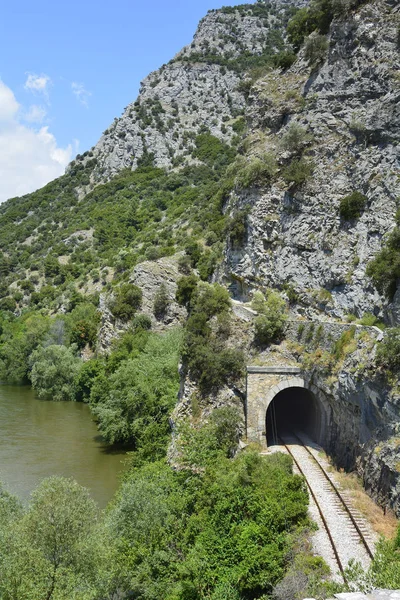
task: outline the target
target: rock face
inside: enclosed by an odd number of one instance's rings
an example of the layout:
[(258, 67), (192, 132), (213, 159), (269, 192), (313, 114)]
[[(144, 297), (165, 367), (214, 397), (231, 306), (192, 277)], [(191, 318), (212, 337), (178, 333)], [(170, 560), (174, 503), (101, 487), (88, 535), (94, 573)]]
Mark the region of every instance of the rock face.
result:
[[(273, 153), (278, 159), (279, 174), (274, 179), (234, 193), (228, 210), (233, 214), (246, 207), (250, 208), (247, 224), (247, 238), (241, 247), (227, 246), (224, 276), (238, 297), (245, 296), (248, 290), (261, 285), (281, 288), (289, 283), (296, 291), (302, 304), (336, 317), (342, 317), (348, 312), (360, 315), (369, 311), (382, 316), (383, 302), (366, 276), (366, 266), (381, 247), (384, 237), (393, 227), (399, 188), (398, 180), (400, 123), (399, 52), (397, 45), (398, 5), (392, 1), (378, 0), (364, 6), (355, 14), (333, 22), (329, 37), (329, 47), (325, 61), (322, 50), (320, 66), (310, 67), (303, 54), (286, 74), (274, 72), (259, 80), (253, 88), (246, 114), (252, 133), (248, 146), (248, 161), (265, 153)], [(340, 200), (356, 190), (366, 197), (365, 206), (359, 218), (345, 220), (339, 213)], [(302, 155), (313, 171), (301, 185), (283, 178), (285, 167)], [(297, 146), (283, 143), (294, 123), (302, 128), (305, 136)]]
[[(138, 286), (142, 292), (142, 303), (137, 313), (147, 315), (151, 320), (151, 330), (157, 333), (162, 333), (170, 328), (182, 325), (187, 315), (186, 309), (179, 305), (175, 298), (178, 280), (181, 276), (178, 269), (179, 254), (171, 257), (165, 257), (155, 261), (146, 261), (137, 265), (133, 270), (129, 282)], [(130, 325), (114, 318), (109, 308), (110, 300), (110, 294), (100, 294), (99, 310), (101, 314), (101, 325), (98, 337), (98, 347), (101, 353), (107, 354), (111, 348), (112, 342), (118, 338)], [(155, 316), (154, 311), (154, 299), (163, 284), (167, 298), (166, 308), (163, 314)]]
[(205, 126), (215, 136), (227, 142), (231, 140), (235, 132), (232, 128), (236, 118), (245, 111), (245, 95), (237, 88), (243, 77), (243, 68), (234, 62), (243, 54), (259, 56), (283, 45), (284, 26), (290, 6), (304, 6), (308, 0), (280, 0), (271, 3), (270, 10), (251, 4), (209, 12), (200, 23), (192, 43), (177, 54), (173, 60), (148, 76), (142, 83), (138, 99), (127, 107), (121, 118), (115, 119), (113, 124), (106, 130), (92, 152), (97, 164), (92, 177), (94, 181), (105, 181), (124, 168), (134, 169), (151, 156), (158, 167), (170, 167), (192, 162), (193, 139)]

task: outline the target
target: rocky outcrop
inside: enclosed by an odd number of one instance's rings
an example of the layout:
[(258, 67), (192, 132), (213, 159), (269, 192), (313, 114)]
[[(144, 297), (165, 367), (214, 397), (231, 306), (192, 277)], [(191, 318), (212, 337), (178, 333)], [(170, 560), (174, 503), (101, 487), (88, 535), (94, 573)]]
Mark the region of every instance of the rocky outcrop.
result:
[[(179, 254), (169, 257), (165, 257), (155, 261), (147, 261), (140, 263), (133, 269), (129, 282), (138, 286), (142, 292), (142, 301), (138, 313), (146, 315), (150, 318), (152, 332), (161, 333), (173, 327), (181, 325), (184, 321), (187, 315), (186, 309), (178, 304), (175, 299), (178, 280), (181, 276), (178, 269)], [(98, 336), (98, 348), (101, 353), (108, 353), (114, 340), (118, 339), (132, 324), (115, 319), (109, 307), (112, 294), (100, 294), (99, 309), (101, 316), (101, 324)], [(154, 299), (163, 284), (166, 295), (166, 308), (162, 315), (154, 315)]]
[(382, 506), (392, 508), (396, 515), (400, 516), (400, 431), (398, 425), (392, 435), (388, 440), (370, 444), (369, 446), (358, 459), (357, 464), (357, 468), (359, 473), (362, 478), (363, 484), (368, 493)]
[[(236, 191), (227, 210), (234, 214), (245, 207), (251, 208), (247, 223), (247, 238), (240, 248), (228, 244), (225, 263), (225, 276), (236, 296), (244, 295), (254, 287), (267, 286), (281, 288), (289, 283), (299, 295), (299, 304), (336, 317), (343, 317), (346, 313), (382, 315), (384, 303), (365, 274), (366, 266), (381, 248), (386, 234), (392, 230), (399, 192), (398, 180), (400, 123), (400, 93), (398, 75), (400, 64), (397, 36), (399, 10), (392, 1), (378, 0), (361, 7), (358, 12), (332, 24), (326, 61), (320, 49), (321, 66), (310, 67), (303, 54), (287, 73), (272, 72), (257, 82), (253, 88), (247, 113), (248, 123), (253, 130), (248, 142), (248, 161), (271, 152), (278, 160), (278, 175), (271, 181), (258, 181), (253, 187)], [(363, 193), (366, 203), (359, 218), (348, 220), (340, 216), (340, 201), (354, 191)], [(286, 167), (302, 155), (313, 173), (300, 184), (284, 177)], [(294, 124), (303, 129), (304, 139), (297, 147), (281, 144)], [(303, 314), (311, 315), (313, 310), (303, 308)]]
[(192, 154), (194, 138), (206, 127), (214, 136), (229, 143), (235, 134), (233, 127), (236, 119), (244, 113), (245, 97), (238, 87), (244, 75), (245, 65), (234, 62), (245, 54), (258, 56), (275, 51), (284, 46), (284, 26), (290, 6), (304, 6), (308, 0), (274, 0), (269, 6), (249, 4), (233, 8), (210, 11), (200, 23), (192, 43), (180, 51), (172, 61), (151, 74), (142, 82), (138, 99), (127, 107), (121, 117), (115, 120), (105, 132), (86, 160), (96, 161), (91, 183), (108, 179), (124, 168), (134, 169), (147, 160), (153, 160), (157, 167), (170, 167), (195, 162)]

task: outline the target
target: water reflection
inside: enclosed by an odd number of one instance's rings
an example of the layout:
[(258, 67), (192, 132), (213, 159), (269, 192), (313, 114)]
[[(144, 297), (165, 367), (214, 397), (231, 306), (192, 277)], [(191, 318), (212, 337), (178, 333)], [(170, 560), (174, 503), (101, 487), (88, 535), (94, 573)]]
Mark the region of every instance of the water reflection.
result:
[(118, 486), (119, 476), (123, 470), (124, 451), (119, 449), (111, 451), (103, 442), (92, 419), (88, 406), (81, 403), (67, 402), (53, 402), (38, 400), (29, 386), (12, 386), (0, 384), (0, 478), (11, 492), (23, 499), (27, 498), (34, 487), (45, 477), (52, 475), (59, 475), (75, 478), (80, 484), (89, 488), (95, 500), (104, 507), (111, 498)]

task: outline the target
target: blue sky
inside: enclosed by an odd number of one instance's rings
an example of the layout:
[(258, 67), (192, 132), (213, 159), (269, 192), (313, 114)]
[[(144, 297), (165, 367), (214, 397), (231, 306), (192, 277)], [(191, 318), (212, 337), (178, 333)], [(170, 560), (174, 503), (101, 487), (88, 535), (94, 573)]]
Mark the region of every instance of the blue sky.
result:
[[(0, 25), (0, 154), (0, 200), (35, 189), (62, 172), (67, 162), (78, 152), (83, 152), (95, 144), (102, 132), (137, 95), (140, 80), (167, 61), (184, 45), (190, 42), (198, 22), (208, 9), (240, 4), (240, 1), (197, 0), (181, 1), (177, 0), (142, 2), (123, 0), (106, 1), (80, 0), (61, 1), (47, 0), (20, 0), (14, 3), (9, 0), (2, 4), (2, 17)], [(46, 151), (50, 159), (45, 165)]]

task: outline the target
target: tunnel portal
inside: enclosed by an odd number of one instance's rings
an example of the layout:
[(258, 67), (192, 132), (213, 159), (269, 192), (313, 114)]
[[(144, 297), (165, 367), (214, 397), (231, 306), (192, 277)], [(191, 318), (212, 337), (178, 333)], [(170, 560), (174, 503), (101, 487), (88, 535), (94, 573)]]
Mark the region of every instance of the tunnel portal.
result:
[(280, 436), (291, 432), (302, 431), (315, 441), (320, 440), (321, 430), (321, 409), (320, 404), (314, 395), (310, 390), (299, 387), (290, 387), (279, 392), (269, 404), (266, 415), (266, 427), (267, 445), (272, 446), (280, 443)]

